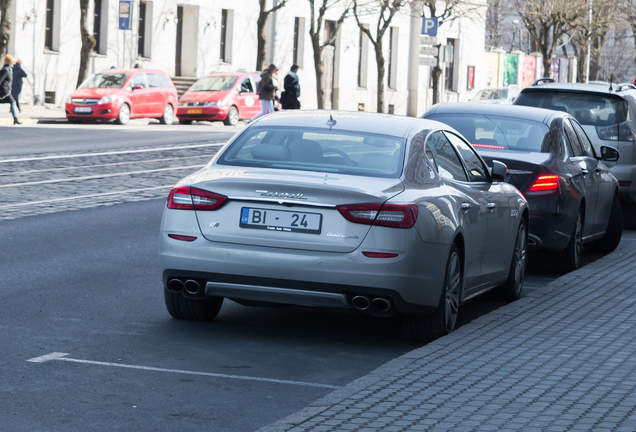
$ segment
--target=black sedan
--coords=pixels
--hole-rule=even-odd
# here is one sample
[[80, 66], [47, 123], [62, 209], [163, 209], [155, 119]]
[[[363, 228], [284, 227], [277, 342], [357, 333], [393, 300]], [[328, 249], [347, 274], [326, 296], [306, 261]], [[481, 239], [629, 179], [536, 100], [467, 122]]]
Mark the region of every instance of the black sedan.
[[504, 162], [509, 169], [505, 180], [516, 186], [526, 197], [530, 208], [529, 247], [557, 252], [561, 258], [557, 261], [559, 270], [566, 272], [579, 268], [582, 247], [594, 252], [609, 253], [618, 246], [622, 233], [622, 214], [618, 196], [618, 182], [605, 164], [612, 166], [620, 156], [614, 147], [601, 146], [601, 155], [597, 155], [588, 137], [577, 120], [565, 112], [526, 107], [483, 104], [458, 104], [435, 105], [423, 117], [445, 123], [462, 133], [489, 164], [495, 159]]

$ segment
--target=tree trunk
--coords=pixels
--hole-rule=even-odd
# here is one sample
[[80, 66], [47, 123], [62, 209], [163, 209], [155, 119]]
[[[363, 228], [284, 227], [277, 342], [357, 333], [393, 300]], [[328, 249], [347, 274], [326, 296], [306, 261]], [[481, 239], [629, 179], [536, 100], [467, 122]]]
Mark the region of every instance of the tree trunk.
[[87, 24], [88, 9], [89, 5], [89, 0], [80, 0], [80, 20], [81, 42], [82, 40], [80, 63], [77, 85], [78, 88], [87, 77], [88, 73], [88, 66], [92, 50], [93, 50], [96, 44], [96, 38], [89, 32]]
[[10, 39], [11, 33], [11, 23], [9, 15], [9, 12], [11, 8], [11, 0], [0, 0], [0, 12], [1, 16], [0, 25], [0, 53], [2, 60], [4, 56], [7, 51]]
[[268, 14], [261, 13], [257, 21], [257, 52], [256, 71], [263, 71], [266, 54], [266, 48], [265, 25], [267, 20]]
[[383, 44], [379, 43], [374, 44], [376, 57], [377, 71], [377, 113], [384, 113], [384, 101], [385, 85], [384, 81], [385, 73], [385, 61], [382, 50], [382, 45]]
[[551, 76], [551, 67], [552, 63], [551, 61], [551, 57], [546, 54], [542, 53], [543, 57], [544, 74], [543, 75], [544, 78], [550, 78]]
[[432, 82], [433, 90], [433, 99], [431, 103], [436, 104], [441, 102], [440, 83], [442, 73], [442, 69], [438, 66], [436, 66], [431, 69]]
[[316, 80], [316, 85], [317, 105], [318, 109], [324, 109], [325, 103], [325, 96], [324, 92], [323, 83], [324, 67], [322, 59], [322, 49], [319, 42], [317, 33], [314, 38], [312, 34], [312, 42], [314, 59]]

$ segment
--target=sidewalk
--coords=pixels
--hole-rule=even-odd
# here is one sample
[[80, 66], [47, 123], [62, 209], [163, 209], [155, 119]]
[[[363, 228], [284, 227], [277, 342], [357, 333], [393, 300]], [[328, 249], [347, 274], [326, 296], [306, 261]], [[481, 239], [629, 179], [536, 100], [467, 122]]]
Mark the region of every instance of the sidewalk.
[[[43, 106], [37, 106], [21, 104], [22, 112], [17, 114], [19, 121], [24, 125], [32, 125], [44, 122], [66, 122], [65, 112], [63, 108], [50, 108]], [[9, 104], [0, 104], [0, 126], [13, 125], [13, 118], [9, 111]]]
[[304, 409], [271, 425], [262, 428], [257, 432], [345, 431], [376, 432], [410, 431], [636, 431], [636, 239], [624, 239], [617, 251], [559, 279], [519, 300], [486, 315], [462, 327], [455, 332], [392, 361], [365, 376], [313, 403]]

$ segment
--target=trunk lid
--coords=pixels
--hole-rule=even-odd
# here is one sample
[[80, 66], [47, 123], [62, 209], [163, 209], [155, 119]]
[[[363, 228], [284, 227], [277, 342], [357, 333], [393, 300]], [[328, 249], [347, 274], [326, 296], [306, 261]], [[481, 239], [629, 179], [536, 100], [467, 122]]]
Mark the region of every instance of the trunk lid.
[[481, 149], [477, 151], [488, 164], [493, 160], [497, 160], [506, 164], [508, 168], [508, 172], [506, 176], [506, 181], [516, 187], [522, 192], [527, 188], [534, 177], [535, 172], [538, 166], [547, 164], [552, 157], [550, 153], [531, 152], [501, 151], [489, 150], [485, 151]]
[[336, 206], [356, 204], [383, 203], [405, 189], [400, 179], [373, 178], [299, 171], [253, 168], [224, 169], [214, 166], [191, 177], [191, 186], [227, 196], [229, 200], [218, 210], [196, 212], [202, 235], [209, 241], [249, 245], [331, 252], [351, 252], [359, 246], [370, 229], [371, 225], [350, 222], [341, 215]]

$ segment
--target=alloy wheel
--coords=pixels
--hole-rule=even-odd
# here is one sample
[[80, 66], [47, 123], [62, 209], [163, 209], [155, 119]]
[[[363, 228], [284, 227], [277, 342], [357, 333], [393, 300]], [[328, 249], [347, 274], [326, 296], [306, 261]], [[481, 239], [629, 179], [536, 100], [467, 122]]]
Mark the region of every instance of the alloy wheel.
[[515, 252], [515, 263], [516, 261], [515, 270], [515, 291], [518, 295], [522, 290], [526, 266], [527, 264], [527, 250], [526, 231], [525, 224], [521, 224], [517, 236]]
[[446, 275], [445, 294], [445, 322], [447, 333], [453, 332], [456, 324], [459, 306], [461, 285], [462, 276], [461, 271], [461, 266], [459, 256], [457, 252], [453, 251], [448, 263]]

